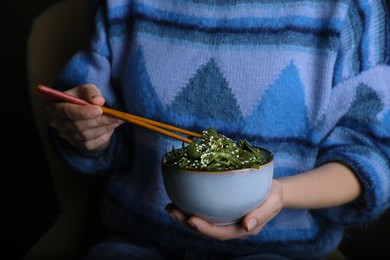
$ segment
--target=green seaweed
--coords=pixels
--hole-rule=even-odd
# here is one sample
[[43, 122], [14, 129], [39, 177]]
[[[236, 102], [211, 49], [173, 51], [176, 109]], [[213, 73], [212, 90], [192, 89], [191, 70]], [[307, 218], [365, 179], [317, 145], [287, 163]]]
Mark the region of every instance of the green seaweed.
[[163, 158], [163, 164], [174, 168], [190, 170], [215, 171], [221, 171], [250, 168], [258, 168], [269, 161], [270, 155], [265, 153], [262, 149], [253, 146], [246, 140], [241, 140], [237, 142], [219, 133], [214, 129], [210, 127], [202, 132], [202, 136], [198, 139], [194, 139], [191, 143], [187, 145], [183, 143], [181, 149], [176, 149], [172, 146], [172, 151], [167, 153]]

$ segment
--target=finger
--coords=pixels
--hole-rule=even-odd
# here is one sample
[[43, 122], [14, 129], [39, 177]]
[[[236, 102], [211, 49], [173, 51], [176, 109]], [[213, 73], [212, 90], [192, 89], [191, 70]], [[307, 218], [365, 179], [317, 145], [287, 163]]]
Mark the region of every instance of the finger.
[[170, 216], [182, 226], [189, 229], [193, 232], [199, 234], [199, 233], [190, 226], [187, 222], [188, 216], [182, 211], [178, 208], [172, 203], [171, 203], [167, 205], [166, 205], [165, 209]]
[[103, 97], [99, 88], [93, 84], [83, 84], [69, 91], [68, 94], [72, 94], [85, 100], [92, 104], [94, 104], [100, 106], [104, 105], [105, 101], [104, 97]]
[[224, 241], [224, 240], [235, 239], [243, 239], [247, 237], [258, 233], [261, 230], [255, 230], [254, 233], [249, 233], [245, 231], [240, 223], [229, 225], [220, 226], [214, 225], [198, 217], [194, 216], [189, 217], [185, 214], [173, 204], [168, 204], [166, 207], [167, 212], [181, 225], [188, 228], [199, 235]]
[[102, 151], [108, 147], [110, 138], [111, 138], [113, 131], [112, 129], [112, 131], [105, 133], [107, 134], [102, 135], [95, 139], [91, 139], [86, 141], [81, 141], [73, 140], [69, 141], [69, 143], [83, 152], [94, 153]]
[[100, 106], [92, 105], [77, 105], [66, 102], [51, 102], [46, 106], [46, 110], [50, 117], [55, 118], [57, 117], [70, 120], [83, 120], [96, 118], [102, 115], [103, 112]]
[[[81, 141], [83, 142], [89, 140], [95, 139], [112, 131], [124, 122], [118, 121], [117, 123], [107, 124], [102, 126], [98, 125], [97, 127], [86, 127], [87, 124], [91, 125], [95, 125], [96, 120], [87, 120], [87, 122], [80, 122], [68, 121], [68, 124], [64, 123], [57, 125], [55, 123], [49, 124], [58, 130], [59, 136], [70, 141]], [[83, 126], [77, 126], [81, 124]]]
[[186, 221], [188, 217], [186, 214], [176, 207], [173, 203], [170, 203], [166, 205], [165, 209], [170, 216], [178, 222], [183, 225], [188, 227], [188, 225]]
[[243, 228], [248, 232], [250, 232], [263, 226], [276, 216], [280, 212], [282, 205], [280, 198], [277, 193], [270, 192], [267, 197], [265, 201], [257, 208], [244, 217], [242, 224]]
[[[110, 130], [115, 128], [124, 123], [122, 120], [108, 116], [102, 115], [104, 116], [99, 117], [95, 119], [79, 120], [74, 121], [66, 118], [56, 117], [52, 118], [49, 123], [51, 127], [58, 129], [59, 131], [63, 130], [66, 131], [75, 131], [82, 132], [86, 131], [90, 129], [94, 129], [94, 131], [99, 128]], [[96, 133], [99, 135], [104, 130], [99, 130], [101, 131]]]
[[214, 225], [200, 218], [195, 216], [191, 216], [187, 221], [190, 226], [199, 233], [205, 236], [217, 239], [223, 241], [231, 239], [243, 238], [251, 235], [243, 229], [241, 223], [238, 223], [230, 225]]

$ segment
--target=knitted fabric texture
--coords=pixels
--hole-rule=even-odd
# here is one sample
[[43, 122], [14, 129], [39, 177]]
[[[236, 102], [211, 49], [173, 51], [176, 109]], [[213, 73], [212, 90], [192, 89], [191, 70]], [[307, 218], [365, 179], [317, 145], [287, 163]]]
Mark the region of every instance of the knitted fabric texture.
[[386, 6], [381, 1], [351, 0], [286, 1], [274, 0], [215, 1], [211, 0], [166, 0], [112, 1], [91, 1], [91, 21], [85, 47], [72, 58], [59, 76], [55, 87], [64, 90], [86, 82], [98, 85], [106, 99], [106, 105], [135, 114], [199, 132], [211, 126], [219, 132], [236, 140], [246, 139], [252, 144], [273, 151], [275, 159], [275, 178], [295, 175], [331, 161], [342, 162], [356, 172], [364, 188], [363, 196], [357, 202], [339, 207], [317, 210], [284, 209], [255, 237], [224, 242], [200, 237], [178, 226], [163, 209], [169, 201], [164, 189], [160, 169], [160, 159], [165, 152], [182, 145], [180, 141], [128, 124], [123, 125], [116, 130], [109, 148], [101, 155], [94, 157], [82, 156], [60, 140], [56, 139], [60, 152], [71, 166], [88, 175], [106, 174], [108, 178], [102, 209], [103, 219], [109, 227], [116, 231], [137, 233], [161, 244], [197, 249], [240, 254], [276, 252], [283, 256], [299, 258], [324, 256], [338, 246], [346, 226], [366, 223], [375, 219], [390, 206], [390, 104], [389, 33]]

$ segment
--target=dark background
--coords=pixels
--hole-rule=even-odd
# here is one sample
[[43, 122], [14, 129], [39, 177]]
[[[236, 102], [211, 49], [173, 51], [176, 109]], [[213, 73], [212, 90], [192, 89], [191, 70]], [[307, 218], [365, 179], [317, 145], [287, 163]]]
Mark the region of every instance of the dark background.
[[[19, 259], [26, 251], [52, 224], [59, 211], [48, 168], [38, 137], [34, 123], [27, 90], [26, 65], [26, 42], [32, 20], [36, 16], [51, 4], [58, 1], [52, 0], [24, 0], [20, 1], [2, 1], [0, 5], [2, 10], [1, 21], [2, 29], [1, 34], [2, 44], [1, 51], [2, 79], [1, 106], [2, 155], [0, 207], [1, 211], [1, 254], [9, 257], [5, 259]], [[340, 249], [351, 259], [361, 259], [366, 256], [372, 259], [382, 259], [390, 256], [390, 213], [383, 216], [380, 220], [365, 227], [351, 230], [347, 234]]]
[[1, 167], [1, 193], [0, 197], [1, 225], [0, 229], [1, 235], [0, 251], [3, 259], [19, 259], [39, 236], [52, 224], [58, 212], [56, 197], [52, 187], [50, 175], [38, 137], [35, 127], [29, 101], [26, 73], [26, 42], [32, 20], [36, 16], [56, 0], [19, 0], [15, 1], [1, 1], [1, 52], [1, 99], [1, 119], [2, 124], [1, 131], [2, 140]]

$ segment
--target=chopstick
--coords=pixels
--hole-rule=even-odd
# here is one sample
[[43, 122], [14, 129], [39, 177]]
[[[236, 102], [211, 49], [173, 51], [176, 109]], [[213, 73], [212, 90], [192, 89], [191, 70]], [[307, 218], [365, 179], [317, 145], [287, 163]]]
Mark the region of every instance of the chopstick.
[[[192, 140], [179, 135], [169, 131], [168, 130], [194, 137], [201, 137], [201, 134], [156, 121], [142, 117], [127, 113], [117, 110], [102, 106], [101, 108], [104, 114], [120, 119], [125, 121], [148, 129], [165, 135], [187, 143], [192, 142]], [[52, 88], [41, 84], [39, 84], [34, 92], [37, 96], [59, 101], [63, 101], [79, 105], [90, 105], [90, 103], [82, 99], [68, 94]]]

